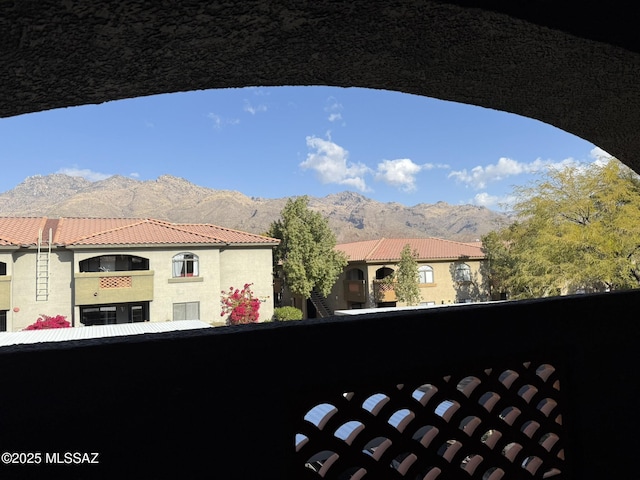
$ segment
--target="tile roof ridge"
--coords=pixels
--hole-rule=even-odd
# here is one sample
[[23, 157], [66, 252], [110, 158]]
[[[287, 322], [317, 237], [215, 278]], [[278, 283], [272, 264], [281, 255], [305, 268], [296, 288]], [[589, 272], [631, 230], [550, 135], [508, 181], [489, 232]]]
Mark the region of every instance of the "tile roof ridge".
[[123, 218], [113, 217], [67, 217], [68, 219], [85, 220], [94, 220], [98, 221], [103, 220], [109, 220], [114, 219], [127, 221], [128, 220], [132, 221], [132, 223], [104, 230], [102, 230], [72, 239], [67, 242], [67, 245], [71, 245], [80, 241], [89, 239], [90, 238], [107, 233], [109, 233], [123, 229], [135, 225], [142, 223], [144, 219], [140, 219], [121, 217]]
[[[218, 243], [227, 243], [216, 237], [184, 229], [178, 226], [182, 224], [177, 224], [173, 222], [151, 218], [132, 218], [134, 217], [118, 218], [114, 217], [114, 219], [119, 219], [132, 221], [130, 223], [109, 229], [96, 232], [73, 240], [71, 243], [75, 243], [79, 241], [87, 240], [91, 238], [115, 232], [145, 224], [153, 224], [164, 228], [168, 228], [206, 239], [210, 241], [212, 240]], [[104, 220], [109, 218], [98, 218], [95, 220]]]
[[215, 227], [220, 229], [223, 230], [236, 233], [239, 233], [250, 236], [255, 237], [274, 239], [280, 241], [277, 238], [259, 234], [254, 233], [250, 232], [246, 232], [241, 230], [224, 227], [214, 225]]
[[[415, 238], [407, 239], [410, 240], [435, 240], [443, 243], [447, 243], [465, 247], [470, 248], [477, 248], [481, 249], [482, 247], [479, 245], [472, 245], [471, 242], [464, 242], [436, 237], [428, 236], [430, 237]], [[472, 242], [473, 243], [481, 243], [483, 242]]]
[[375, 252], [382, 244], [384, 242], [387, 240], [385, 237], [381, 237], [376, 243], [368, 253], [364, 256], [364, 260], [369, 260], [370, 258]]
[[431, 238], [435, 238], [442, 241], [446, 242], [453, 243], [461, 245], [470, 246], [474, 246], [476, 245], [471, 245], [473, 242], [473, 244], [478, 243], [483, 243], [480, 241], [466, 242], [462, 242], [457, 240], [445, 239], [434, 237], [428, 237]]
[[218, 242], [223, 243], [229, 243], [224, 241], [219, 238], [212, 235], [204, 234], [187, 229], [181, 227], [185, 225], [196, 225], [209, 226], [212, 224], [204, 224], [190, 223], [184, 224], [172, 222], [150, 218], [147, 218], [145, 223], [151, 223], [182, 232], [201, 237]]
[[179, 225], [188, 225], [197, 226], [212, 227], [221, 230], [229, 232], [238, 233], [245, 235], [256, 237], [265, 238], [274, 238], [263, 235], [253, 233], [240, 230], [209, 223], [187, 223], [185, 224], [176, 224]]
[[[43, 243], [54, 245], [56, 243], [55, 239], [57, 238], [58, 234], [58, 229], [60, 222], [60, 218], [51, 218], [45, 217], [46, 219], [43, 226], [40, 230], [42, 230], [42, 239]], [[49, 238], [47, 229], [48, 227], [52, 233], [51, 242], [49, 242]]]
[[393, 241], [393, 240], [400, 241], [411, 241], [415, 240], [419, 241], [424, 240], [432, 240], [444, 242], [453, 243], [461, 245], [474, 246], [470, 244], [483, 243], [480, 241], [464, 242], [462, 241], [442, 238], [440, 237], [429, 236], [425, 237], [404, 237], [387, 239]]

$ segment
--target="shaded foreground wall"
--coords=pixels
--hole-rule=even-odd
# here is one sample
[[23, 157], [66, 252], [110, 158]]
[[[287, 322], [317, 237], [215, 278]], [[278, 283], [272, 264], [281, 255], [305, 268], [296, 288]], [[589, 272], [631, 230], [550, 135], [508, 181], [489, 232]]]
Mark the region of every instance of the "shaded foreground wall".
[[[339, 455], [324, 478], [340, 478], [344, 472], [365, 468], [365, 478], [417, 478], [433, 466], [442, 473], [435, 478], [480, 478], [493, 468], [500, 468], [505, 478], [543, 478], [544, 471], [559, 473], [549, 478], [638, 478], [633, 452], [638, 452], [637, 373], [640, 363], [636, 348], [640, 326], [630, 314], [640, 300], [640, 291], [510, 303], [462, 306], [417, 313], [379, 314], [149, 335], [58, 343], [0, 348], [0, 451], [5, 452], [41, 452], [40, 464], [0, 465], [0, 478], [151, 478], [297, 479], [322, 477], [303, 466], [316, 453], [326, 450]], [[320, 429], [303, 419], [312, 406], [328, 403], [338, 410]], [[99, 453], [97, 464], [53, 464], [54, 457], [64, 461], [64, 452]], [[349, 444], [333, 435], [347, 421], [359, 421], [364, 427]], [[370, 439], [382, 436], [391, 443], [376, 459], [361, 452]], [[410, 393], [426, 383], [437, 387], [437, 392], [421, 403]], [[372, 394], [382, 394], [388, 401], [371, 412], [362, 407]], [[396, 412], [409, 410], [412, 415], [396, 428], [387, 421]], [[435, 438], [411, 438], [425, 425], [438, 427]], [[483, 433], [490, 430], [502, 433], [493, 446], [481, 442]], [[444, 399], [457, 406], [442, 417], [435, 413]], [[521, 465], [531, 456], [540, 465], [532, 476]], [[390, 466], [398, 459], [408, 458], [404, 476]], [[295, 453], [295, 434], [303, 434], [309, 440]], [[544, 433], [551, 434], [552, 446], [542, 446]], [[468, 462], [473, 459], [475, 471], [469, 473], [462, 469]], [[535, 433], [525, 434], [532, 421], [537, 425]], [[445, 444], [455, 447], [447, 453], [442, 449]]]
[[[367, 470], [367, 478], [399, 478], [389, 467], [397, 458], [410, 479], [433, 464], [443, 472], [439, 478], [482, 478], [490, 468], [501, 468], [505, 478], [529, 478], [519, 466], [531, 456], [543, 460], [534, 477], [541, 478], [547, 465], [570, 478], [638, 478], [634, 457], [638, 449], [636, 324], [633, 317], [639, 293], [499, 305], [466, 306], [463, 310], [439, 311], [425, 319], [414, 314], [328, 320], [165, 335], [144, 342], [138, 338], [13, 348], [1, 350], [0, 448], [15, 452], [100, 452], [100, 464], [83, 466], [45, 465], [0, 466], [1, 478], [304, 478], [302, 464], [321, 448], [338, 455], [325, 479], [356, 466]], [[542, 2], [448, 1], [364, 2], [211, 2], [138, 0], [105, 4], [86, 2], [2, 2], [0, 20], [0, 65], [5, 73], [0, 94], [0, 117], [159, 93], [257, 85], [326, 85], [382, 88], [494, 108], [538, 119], [594, 142], [635, 169], [639, 170], [640, 70], [638, 38], [634, 15], [628, 15], [628, 2], [583, 3], [577, 8], [556, 8]], [[438, 395], [461, 406], [447, 421], [435, 419], [431, 399], [420, 409], [409, 391], [426, 382], [438, 385]], [[311, 406], [330, 401], [338, 411], [318, 433], [301, 419]], [[359, 417], [364, 428], [351, 442], [351, 452], [333, 434], [336, 421]], [[548, 450], [522, 431], [529, 414], [558, 438]], [[392, 444], [375, 459], [360, 452], [369, 435], [382, 436]], [[379, 411], [363, 413], [356, 402], [380, 391], [390, 400]], [[413, 441], [414, 422], [439, 429], [426, 450], [426, 434]], [[406, 409], [415, 416], [399, 429], [387, 426], [389, 416]], [[492, 449], [481, 442], [484, 425], [504, 432]], [[461, 377], [480, 381], [472, 392], [449, 387]], [[553, 376], [540, 383], [534, 365], [553, 365]], [[491, 411], [481, 405], [483, 392], [500, 396]], [[457, 431], [468, 416], [481, 423], [473, 432]], [[530, 385], [557, 403], [550, 411], [537, 398]], [[518, 371], [518, 379], [508, 388], [500, 371]], [[295, 455], [293, 445], [296, 432], [310, 439]], [[459, 467], [468, 456], [476, 468], [471, 475]], [[437, 454], [449, 439], [453, 448]]]

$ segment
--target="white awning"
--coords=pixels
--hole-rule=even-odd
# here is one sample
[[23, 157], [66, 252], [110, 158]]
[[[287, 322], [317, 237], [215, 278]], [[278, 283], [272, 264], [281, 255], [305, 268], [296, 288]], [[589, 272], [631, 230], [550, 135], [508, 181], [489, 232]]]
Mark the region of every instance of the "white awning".
[[84, 327], [60, 328], [11, 332], [0, 332], [0, 347], [12, 345], [48, 342], [57, 342], [71, 340], [88, 339], [119, 336], [136, 335], [150, 333], [158, 333], [185, 330], [208, 328], [213, 328], [208, 324], [198, 320], [183, 320], [179, 321], [157, 322], [142, 322], [107, 325], [99, 325]]

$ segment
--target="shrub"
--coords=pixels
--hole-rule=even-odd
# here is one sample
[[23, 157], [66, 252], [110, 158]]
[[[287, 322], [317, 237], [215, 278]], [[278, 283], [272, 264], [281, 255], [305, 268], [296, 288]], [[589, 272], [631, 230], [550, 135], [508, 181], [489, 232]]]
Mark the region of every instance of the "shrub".
[[274, 313], [273, 317], [274, 321], [302, 320], [303, 314], [302, 310], [292, 306], [285, 306], [283, 307], [278, 307], [274, 309]]
[[51, 316], [41, 314], [36, 322], [26, 327], [24, 330], [38, 330], [42, 329], [63, 328], [67, 328], [71, 327], [71, 323], [67, 321], [65, 316], [61, 315]]
[[253, 297], [253, 293], [250, 288], [251, 284], [245, 284], [242, 290], [237, 289], [230, 287], [228, 292], [222, 291], [221, 303], [222, 307], [221, 316], [229, 315], [227, 323], [232, 325], [252, 323], [257, 322], [259, 318], [259, 314], [260, 300]]

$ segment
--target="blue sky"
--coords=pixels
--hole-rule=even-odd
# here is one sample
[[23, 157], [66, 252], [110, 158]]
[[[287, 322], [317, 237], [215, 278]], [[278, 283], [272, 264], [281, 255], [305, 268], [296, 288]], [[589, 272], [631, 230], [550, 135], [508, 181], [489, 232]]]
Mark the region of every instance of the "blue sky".
[[499, 210], [499, 203], [507, 201], [513, 186], [530, 182], [536, 173], [551, 166], [592, 162], [605, 153], [591, 143], [544, 123], [504, 112], [394, 92], [353, 88], [313, 87], [258, 87], [169, 94], [56, 110], [0, 119], [0, 162], [8, 167], [0, 178], [0, 193], [12, 189], [29, 176], [62, 173], [98, 180], [116, 174], [149, 181], [165, 174], [181, 177], [197, 185], [220, 190], [235, 190], [254, 197], [277, 198], [307, 194], [318, 197], [350, 189], [382, 202], [397, 202], [409, 206], [424, 203], [476, 204]]

